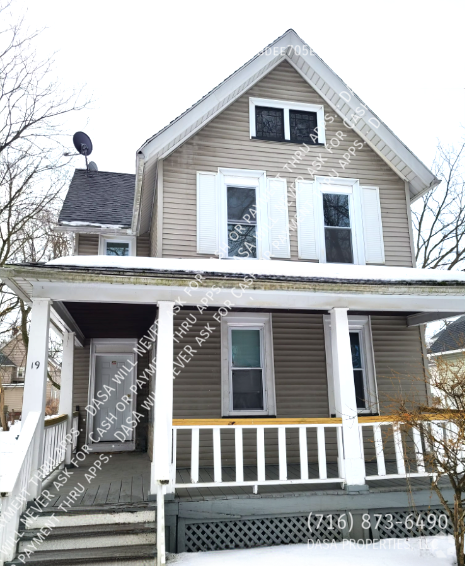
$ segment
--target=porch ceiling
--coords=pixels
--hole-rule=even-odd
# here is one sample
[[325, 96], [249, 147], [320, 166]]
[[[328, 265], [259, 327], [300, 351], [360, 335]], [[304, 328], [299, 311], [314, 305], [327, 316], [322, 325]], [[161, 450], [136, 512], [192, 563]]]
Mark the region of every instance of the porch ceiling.
[[84, 335], [86, 339], [97, 338], [141, 338], [154, 322], [156, 314], [156, 305], [109, 303], [65, 302], [63, 303]]

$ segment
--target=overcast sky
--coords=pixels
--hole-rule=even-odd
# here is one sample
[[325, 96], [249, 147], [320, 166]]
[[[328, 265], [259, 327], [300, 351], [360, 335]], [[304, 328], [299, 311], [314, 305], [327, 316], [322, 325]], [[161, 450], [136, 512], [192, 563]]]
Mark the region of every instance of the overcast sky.
[[[409, 0], [384, 2], [303, 0], [296, 2], [218, 1], [214, 2], [186, 1], [157, 2], [148, 0], [79, 2], [66, 0], [17, 0], [14, 11], [25, 16], [31, 28], [47, 27], [38, 40], [38, 51], [44, 57], [56, 51], [56, 71], [65, 89], [86, 85], [86, 92], [94, 98], [93, 107], [67, 122], [71, 150], [73, 131], [83, 130], [90, 135], [94, 145], [92, 157], [103, 171], [134, 172], [136, 151], [145, 140], [185, 110], [269, 43], [291, 28], [348, 84], [418, 157], [430, 166], [438, 139], [455, 144], [461, 137], [460, 124], [465, 125], [465, 54], [463, 28], [465, 17], [465, 0]], [[75, 158], [76, 166], [83, 166], [79, 158]]]

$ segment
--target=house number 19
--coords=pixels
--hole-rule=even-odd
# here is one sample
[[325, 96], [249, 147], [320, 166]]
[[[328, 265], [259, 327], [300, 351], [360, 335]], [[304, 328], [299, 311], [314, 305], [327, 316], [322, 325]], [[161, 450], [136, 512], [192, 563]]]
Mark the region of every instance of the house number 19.
[[38, 361], [34, 362], [32, 362], [31, 365], [31, 369], [34, 369], [34, 366], [37, 370], [40, 366], [40, 362]]

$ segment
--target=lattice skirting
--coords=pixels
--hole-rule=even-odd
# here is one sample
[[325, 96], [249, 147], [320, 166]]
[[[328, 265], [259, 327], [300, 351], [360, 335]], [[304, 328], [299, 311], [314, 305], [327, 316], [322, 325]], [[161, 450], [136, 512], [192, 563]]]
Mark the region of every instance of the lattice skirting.
[[[185, 525], [185, 549], [189, 552], [245, 548], [286, 544], [307, 543], [309, 539], [316, 541], [330, 540], [343, 541], [343, 532], [333, 523], [331, 530], [330, 520], [325, 517], [321, 520], [318, 531], [316, 527], [320, 518], [310, 517], [311, 533], [308, 524], [308, 515], [297, 515], [248, 519], [228, 521], [214, 521], [199, 523], [189, 523]], [[338, 515], [333, 515], [333, 519], [337, 520]]]
[[[337, 521], [340, 514], [332, 514], [331, 520], [325, 512], [322, 520], [320, 515], [313, 514], [310, 518], [310, 530], [308, 515], [264, 517], [223, 521], [211, 520], [207, 522], [186, 522], [184, 528], [184, 539], [183, 550], [189, 552], [247, 548], [287, 544], [306, 543], [310, 540], [316, 541], [341, 541], [345, 538], [353, 538], [349, 531], [339, 529]], [[452, 528], [442, 508], [413, 511], [409, 509], [390, 511], [385, 509], [378, 511], [370, 510], [371, 528], [366, 531], [366, 537], [372, 539], [401, 538], [452, 534]]]

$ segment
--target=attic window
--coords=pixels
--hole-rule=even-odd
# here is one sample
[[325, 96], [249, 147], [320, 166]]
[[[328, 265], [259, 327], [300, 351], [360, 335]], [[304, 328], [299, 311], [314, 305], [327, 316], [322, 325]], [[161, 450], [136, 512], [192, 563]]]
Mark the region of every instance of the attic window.
[[284, 141], [284, 110], [281, 109], [262, 107], [257, 106], [255, 109], [256, 121], [256, 137], [260, 139], [275, 141]]
[[325, 134], [324, 111], [323, 105], [318, 105], [257, 98], [249, 98], [250, 138], [269, 141], [290, 142], [309, 145], [313, 144], [317, 145], [325, 144]]

